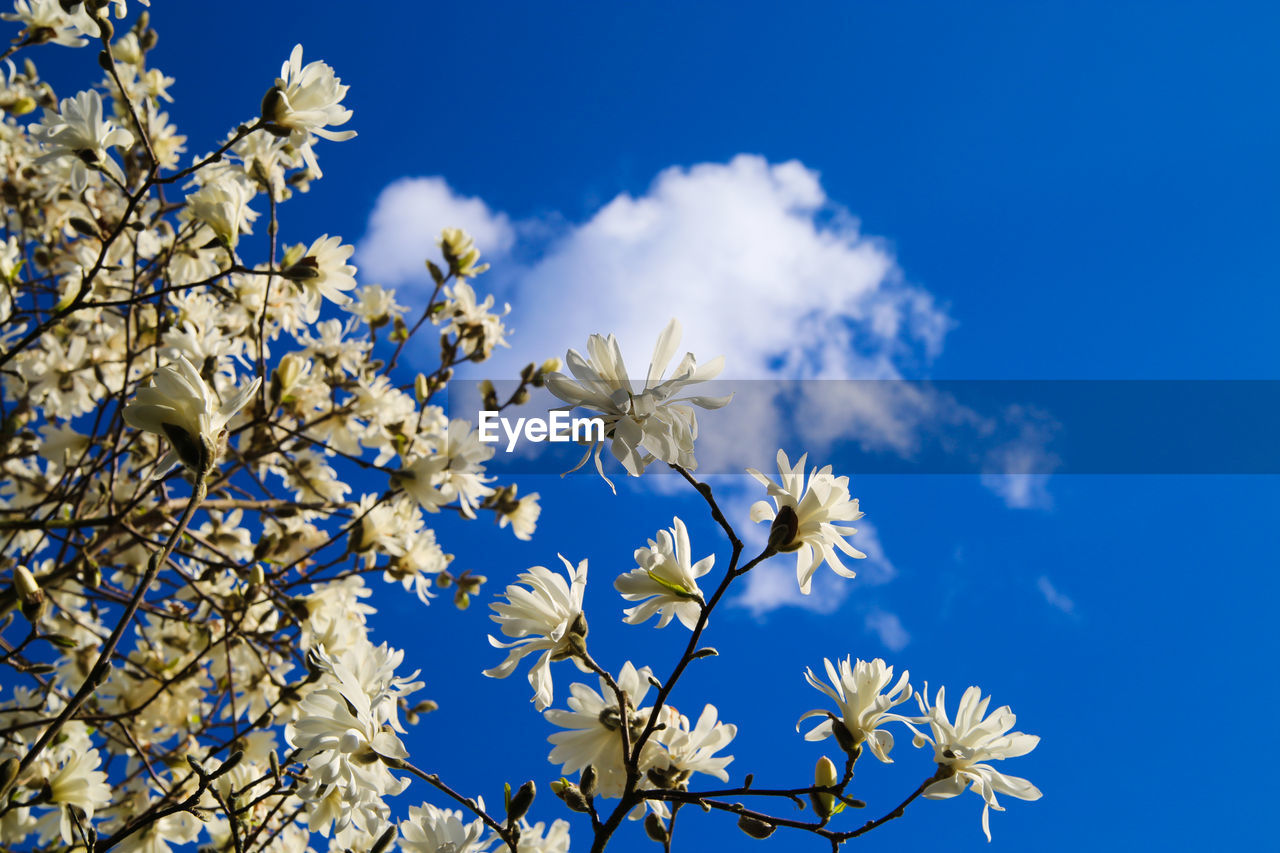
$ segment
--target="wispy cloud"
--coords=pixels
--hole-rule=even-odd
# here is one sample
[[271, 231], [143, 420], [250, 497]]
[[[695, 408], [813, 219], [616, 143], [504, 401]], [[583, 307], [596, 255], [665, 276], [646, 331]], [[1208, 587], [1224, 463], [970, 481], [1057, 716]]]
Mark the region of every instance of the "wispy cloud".
[[1052, 583], [1047, 576], [1042, 576], [1036, 581], [1039, 590], [1048, 604], [1058, 610], [1069, 615], [1075, 615], [1075, 604], [1073, 600], [1058, 590]]
[[875, 634], [884, 646], [893, 651], [900, 651], [910, 643], [910, 636], [903, 626], [900, 619], [896, 614], [880, 610], [874, 610], [865, 617], [865, 625], [867, 630]]

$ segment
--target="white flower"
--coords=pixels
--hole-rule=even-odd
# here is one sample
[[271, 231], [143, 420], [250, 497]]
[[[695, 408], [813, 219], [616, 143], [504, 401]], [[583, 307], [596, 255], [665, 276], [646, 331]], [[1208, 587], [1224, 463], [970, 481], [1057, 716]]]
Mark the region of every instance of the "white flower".
[[539, 493], [532, 493], [516, 500], [516, 486], [512, 484], [509, 488], [509, 500], [496, 507], [498, 524], [501, 529], [510, 525], [517, 539], [528, 541], [536, 529], [536, 524], [541, 512]]
[[260, 378], [256, 377], [225, 403], [219, 404], [215, 394], [185, 357], [179, 357], [176, 363], [159, 369], [152, 375], [152, 385], [138, 390], [134, 400], [124, 408], [123, 417], [128, 425], [168, 438], [171, 448], [158, 465], [154, 476], [160, 477], [176, 464], [183, 464], [196, 473], [203, 474], [214, 461], [226, 424], [248, 401], [258, 389]]
[[[616, 697], [602, 677], [599, 692], [582, 683], [573, 683], [570, 687], [569, 710], [549, 709], [543, 712], [547, 721], [566, 731], [555, 732], [547, 738], [554, 746], [548, 757], [550, 762], [562, 765], [562, 774], [578, 772], [591, 765], [597, 773], [597, 790], [603, 796], [616, 798], [622, 796], [626, 779], [620, 731], [622, 718]], [[650, 687], [651, 671], [649, 667], [636, 668], [628, 660], [617, 676], [616, 683], [629, 699], [627, 724], [633, 740], [639, 736], [648, 720], [649, 709], [638, 711], [635, 706], [642, 702]], [[661, 750], [652, 736], [646, 743], [641, 769], [648, 770]]]
[[453, 419], [443, 434], [430, 436], [427, 453], [416, 457], [401, 471], [396, 472], [395, 481], [428, 512], [438, 512], [440, 507], [456, 499], [464, 517], [473, 518], [475, 507], [480, 500], [494, 493], [494, 489], [486, 485], [495, 478], [484, 476], [483, 463], [494, 456], [495, 448], [480, 441], [478, 431], [473, 428], [470, 422], [462, 419]]
[[492, 310], [495, 302], [493, 295], [488, 295], [483, 302], [478, 302], [474, 289], [464, 280], [459, 280], [443, 289], [446, 298], [445, 307], [432, 318], [437, 322], [449, 320], [443, 332], [455, 335], [460, 351], [467, 356], [473, 356], [475, 361], [482, 361], [488, 358], [495, 346], [508, 347], [503, 319], [511, 309], [508, 303], [501, 314]]
[[326, 62], [315, 61], [302, 66], [303, 45], [297, 44], [282, 67], [274, 88], [264, 101], [264, 117], [282, 127], [292, 131], [290, 140], [300, 151], [307, 165], [317, 178], [323, 175], [311, 148], [312, 136], [318, 136], [332, 141], [343, 141], [356, 136], [355, 131], [332, 131], [327, 127], [345, 124], [352, 115], [352, 110], [341, 107], [341, 101], [350, 87], [343, 85]]
[[780, 552], [796, 551], [797, 555], [797, 577], [801, 594], [809, 594], [813, 575], [824, 561], [838, 574], [848, 579], [857, 574], [844, 566], [835, 553], [834, 547], [851, 557], [861, 559], [867, 556], [851, 546], [844, 538], [855, 533], [857, 529], [834, 522], [855, 521], [863, 517], [858, 500], [849, 498], [848, 477], [833, 477], [831, 466], [812, 470], [806, 487], [804, 471], [807, 454], [801, 456], [794, 467], [790, 466], [787, 455], [780, 449], [777, 458], [780, 475], [778, 484], [753, 468], [747, 472], [764, 485], [777, 508], [777, 512], [764, 501], [758, 501], [751, 507], [750, 517], [753, 522], [768, 520], [774, 522], [770, 537]]
[[489, 605], [496, 613], [489, 617], [500, 625], [503, 635], [517, 639], [509, 644], [489, 636], [491, 646], [511, 649], [505, 660], [496, 667], [483, 671], [489, 677], [505, 678], [513, 672], [520, 660], [531, 653], [543, 652], [530, 671], [529, 684], [535, 688], [534, 705], [540, 712], [549, 706], [553, 697], [553, 685], [549, 669], [550, 661], [573, 658], [581, 670], [590, 671], [576, 658], [588, 630], [583, 609], [583, 598], [587, 577], [587, 560], [581, 561], [576, 569], [561, 555], [568, 579], [542, 566], [536, 566], [519, 576], [517, 584], [508, 585], [504, 594], [506, 601]]
[[208, 226], [220, 240], [232, 249], [236, 247], [240, 235], [251, 233], [251, 223], [258, 214], [247, 206], [255, 194], [247, 183], [238, 176], [224, 171], [210, 178], [197, 190], [186, 198], [188, 215], [193, 219]]
[[[636, 393], [629, 378], [616, 338], [593, 335], [588, 339], [587, 358], [570, 348], [565, 361], [577, 382], [558, 372], [546, 376], [546, 386], [553, 395], [574, 407], [581, 406], [603, 414], [606, 437], [611, 440], [610, 449], [631, 476], [639, 476], [653, 459], [693, 470], [697, 467], [692, 448], [698, 431], [693, 406], [714, 410], [727, 404], [732, 397], [676, 397], [685, 387], [715, 378], [723, 368], [723, 357], [699, 368], [692, 354], [686, 353], [670, 379], [662, 379], [679, 345], [682, 327], [674, 318], [659, 336], [643, 388]], [[597, 443], [595, 459], [598, 472], [604, 477]], [[585, 464], [591, 449], [578, 465]]]
[[625, 610], [624, 621], [630, 624], [640, 624], [656, 613], [660, 614], [657, 628], [665, 627], [675, 616], [690, 630], [694, 629], [702, 610], [703, 596], [696, 579], [710, 571], [714, 563], [714, 555], [709, 555], [695, 564], [691, 563], [691, 550], [687, 529], [683, 521], [675, 516], [672, 529], [659, 531], [656, 540], [650, 540], [647, 548], [636, 549], [634, 556], [639, 567], [615, 579], [615, 587], [627, 601], [644, 601], [639, 605]]
[[340, 237], [331, 237], [326, 234], [315, 240], [306, 251], [304, 257], [293, 269], [306, 271], [306, 276], [295, 279], [305, 297], [303, 320], [313, 324], [318, 318], [322, 297], [342, 306], [349, 304], [352, 299], [344, 292], [356, 288], [356, 267], [345, 262], [354, 253], [354, 246], [342, 245]]
[[356, 817], [358, 829], [370, 830], [363, 816], [373, 819], [383, 810], [374, 802], [378, 797], [398, 795], [409, 782], [394, 776], [383, 759], [403, 759], [408, 754], [396, 733], [405, 731], [398, 720], [397, 705], [400, 698], [423, 686], [413, 680], [417, 672], [407, 678], [396, 677], [394, 671], [404, 653], [363, 641], [330, 658], [322, 648], [312, 651], [312, 660], [322, 676], [299, 704], [297, 719], [286, 727], [286, 738], [308, 769], [308, 781], [298, 794], [307, 802], [332, 803], [335, 790], [343, 805], [362, 806], [364, 810], [337, 809], [338, 830], [345, 828], [348, 818]]
[[949, 720], [944, 705], [944, 688], [939, 688], [934, 705], [929, 704], [926, 688], [916, 696], [924, 717], [916, 722], [928, 722], [933, 737], [917, 733], [914, 744], [921, 747], [926, 742], [933, 743], [936, 762], [951, 774], [926, 788], [922, 796], [932, 799], [952, 798], [970, 787], [984, 799], [983, 830], [990, 842], [989, 809], [1003, 810], [995, 798], [996, 791], [1025, 800], [1038, 800], [1042, 793], [1026, 779], [1003, 775], [986, 762], [1020, 756], [1031, 752], [1039, 742], [1038, 736], [1008, 731], [1016, 724], [1016, 717], [1006, 705], [985, 717], [991, 697], [982, 698], [980, 688], [970, 686], [962, 696], [954, 724]]
[[478, 817], [469, 823], [463, 823], [464, 815], [462, 811], [441, 809], [424, 802], [421, 807], [409, 807], [409, 819], [399, 823], [399, 846], [406, 853], [486, 853], [492, 840], [481, 840], [486, 825]]
[[719, 722], [717, 708], [707, 703], [695, 726], [690, 729], [690, 720], [671, 706], [664, 706], [660, 719], [667, 723], [666, 727], [656, 732], [655, 737], [666, 749], [666, 766], [659, 760], [647, 775], [650, 781], [661, 782], [663, 788], [683, 788], [692, 774], [698, 772], [714, 776], [722, 781], [728, 781], [729, 777], [725, 767], [734, 760], [734, 756], [715, 756], [716, 752], [728, 745], [736, 735], [737, 726]]
[[88, 749], [71, 755], [48, 781], [48, 801], [56, 806], [57, 811], [44, 817], [41, 822], [42, 826], [41, 839], [45, 841], [58, 834], [64, 843], [72, 843], [76, 838], [69, 812], [70, 807], [79, 808], [83, 813], [81, 824], [87, 827], [97, 810], [111, 802], [111, 788], [106, 784], [107, 774], [97, 769], [101, 761], [98, 750]]
[[107, 148], [132, 145], [134, 139], [131, 132], [104, 118], [102, 99], [96, 91], [88, 90], [62, 100], [56, 113], [46, 109], [44, 124], [32, 124], [29, 131], [52, 149], [37, 162], [67, 156], [75, 157], [72, 175], [73, 188], [81, 193], [87, 185], [86, 160], [102, 167], [118, 182], [124, 184], [125, 177], [119, 166], [108, 154]]
[[14, 0], [14, 12], [0, 14], [0, 19], [24, 23], [22, 38], [57, 44], [70, 47], [81, 47], [88, 43], [84, 35], [97, 36], [98, 28], [80, 4], [72, 13], [65, 12], [58, 0]]
[[[889, 713], [890, 709], [910, 699], [913, 691], [908, 682], [909, 673], [904, 671], [897, 683], [888, 692], [884, 692], [892, 680], [894, 668], [878, 658], [868, 662], [859, 659], [852, 666], [847, 656], [837, 668], [829, 658], [823, 660], [832, 688], [821, 682], [811, 669], [806, 668], [806, 681], [835, 701], [841, 712], [841, 724], [848, 734], [852, 744], [866, 743], [876, 758], [885, 763], [892, 763], [889, 754], [895, 741], [889, 732], [877, 729], [881, 723], [889, 721], [906, 722], [904, 717]], [[802, 714], [800, 721], [813, 716], [827, 717], [807, 733], [804, 738], [809, 741], [821, 740], [833, 734], [834, 721], [827, 710], [817, 709]]]
[[530, 824], [522, 818], [521, 831], [516, 853], [569, 853], [569, 822], [561, 819], [554, 821], [549, 828], [544, 822]]

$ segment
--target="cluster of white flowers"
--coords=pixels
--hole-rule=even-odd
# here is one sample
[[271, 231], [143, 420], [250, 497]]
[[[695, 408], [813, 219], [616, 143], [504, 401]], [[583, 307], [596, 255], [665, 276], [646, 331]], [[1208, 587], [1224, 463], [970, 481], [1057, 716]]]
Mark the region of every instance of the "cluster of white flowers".
[[[963, 695], [954, 724], [950, 721], [944, 706], [945, 688], [939, 688], [935, 702], [928, 701], [927, 690], [916, 695], [922, 715], [917, 717], [899, 715], [889, 710], [909, 700], [913, 694], [906, 671], [891, 688], [894, 670], [881, 659], [851, 663], [847, 657], [836, 666], [828, 659], [823, 660], [831, 686], [824, 685], [810, 669], [806, 671], [807, 682], [836, 702], [838, 715], [819, 708], [803, 714], [800, 721], [816, 716], [825, 718], [805, 735], [806, 740], [820, 740], [834, 735], [846, 751], [855, 751], [866, 745], [877, 759], [888, 764], [895, 739], [880, 725], [899, 722], [912, 730], [914, 746], [919, 747], [931, 742], [938, 771], [935, 780], [922, 791], [925, 798], [944, 799], [956, 796], [970, 787], [984, 799], [982, 829], [990, 841], [989, 809], [1003, 810], [994, 796], [997, 791], [1025, 800], [1039, 799], [1042, 793], [1027, 780], [1002, 774], [987, 762], [1022, 756], [1035, 749], [1040, 737], [1010, 731], [1017, 720], [1007, 705], [986, 716], [989, 697], [983, 699], [979, 687], [970, 687]], [[933, 736], [918, 731], [920, 725], [927, 725]]]
[[[429, 602], [444, 587], [464, 609], [487, 579], [461, 570], [427, 521], [445, 509], [471, 520], [486, 512], [520, 541], [532, 538], [542, 514], [541, 496], [499, 482], [475, 424], [434, 404], [461, 364], [482, 362], [509, 342], [508, 312], [476, 280], [488, 267], [468, 233], [447, 227], [427, 267], [435, 286], [415, 323], [393, 289], [359, 281], [352, 245], [329, 233], [277, 246], [283, 206], [320, 177], [320, 142], [350, 140], [348, 90], [331, 67], [294, 49], [254, 114], [198, 157], [164, 110], [175, 80], [149, 63], [158, 38], [145, 10], [124, 30], [125, 0], [17, 0], [5, 19], [22, 27], [6, 57], [44, 45], [101, 47], [98, 84], [60, 100], [27, 56], [0, 69], [0, 177], [6, 202], [0, 244], [0, 627], [0, 666], [18, 680], [0, 701], [0, 840], [13, 849], [104, 849], [166, 853], [175, 847], [279, 853], [327, 849], [421, 853], [568, 853], [569, 823], [530, 820], [532, 781], [507, 798], [505, 820], [409, 761], [406, 732], [435, 702], [408, 698], [424, 684], [398, 672], [406, 653], [373, 641], [368, 576], [381, 574], [390, 594]], [[504, 679], [528, 656], [534, 706], [552, 727], [550, 761], [580, 779], [551, 786], [570, 808], [590, 812], [597, 849], [628, 813], [661, 842], [679, 801], [713, 805], [690, 787], [696, 773], [728, 783], [736, 730], [711, 703], [687, 717], [667, 700], [690, 662], [716, 653], [700, 639], [731, 582], [778, 553], [795, 553], [798, 588], [807, 595], [820, 565], [853, 578], [838, 556], [864, 557], [848, 542], [862, 513], [845, 477], [778, 453], [779, 481], [748, 471], [767, 489], [749, 519], [770, 522], [767, 547], [750, 563], [707, 487], [696, 484], [734, 546], [728, 562], [694, 547], [681, 517], [633, 552], [635, 565], [612, 578], [628, 625], [681, 623], [689, 644], [664, 685], [649, 666], [603, 667], [587, 649], [586, 561], [521, 572], [491, 606], [506, 658], [483, 674]], [[852, 763], [864, 749], [890, 762], [892, 724], [910, 727], [915, 745], [933, 744], [936, 772], [918, 794], [943, 799], [971, 788], [984, 798], [983, 831], [998, 793], [1034, 800], [1040, 791], [991, 763], [1031, 752], [1039, 739], [1012, 730], [1015, 717], [969, 688], [952, 722], [940, 688], [932, 703], [882, 661], [842, 661], [806, 678], [836, 704], [805, 734], [810, 741], [834, 736]], [[523, 369], [514, 406], [538, 386], [605, 419], [605, 437], [585, 450], [602, 476], [604, 444], [632, 477], [656, 462], [695, 471], [696, 409], [720, 409], [732, 398], [693, 393], [723, 367], [678, 355], [682, 329], [675, 319], [660, 333], [644, 382], [630, 379], [614, 336], [591, 335], [585, 351]], [[844, 787], [825, 757], [811, 794], [825, 823]], [[554, 708], [553, 664], [567, 660], [599, 684], [571, 683], [566, 708]], [[445, 802], [400, 809], [396, 799], [416, 777]], [[438, 363], [426, 366], [412, 336], [422, 327], [439, 332]], [[742, 812], [743, 830], [760, 838], [776, 827]], [[620, 800], [612, 819], [597, 811], [596, 796]], [[921, 716], [894, 711], [915, 694]]]

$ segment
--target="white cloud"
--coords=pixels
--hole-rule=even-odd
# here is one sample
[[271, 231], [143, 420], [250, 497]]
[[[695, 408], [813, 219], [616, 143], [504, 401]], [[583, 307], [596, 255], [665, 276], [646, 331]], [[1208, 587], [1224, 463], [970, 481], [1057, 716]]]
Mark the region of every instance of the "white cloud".
[[441, 177], [406, 177], [391, 183], [378, 196], [364, 236], [358, 244], [355, 260], [361, 270], [363, 282], [396, 286], [428, 280], [424, 263], [427, 258], [438, 256], [437, 243], [441, 230], [446, 227], [459, 227], [468, 231], [486, 258], [496, 258], [507, 252], [515, 242], [515, 230], [506, 214], [492, 211], [482, 199], [457, 195]]
[[882, 644], [892, 651], [900, 651], [907, 646], [910, 641], [910, 636], [903, 626], [899, 617], [895, 614], [879, 610], [874, 610], [866, 616], [865, 623], [867, 630], [877, 635]]
[[727, 357], [726, 377], [897, 377], [899, 360], [926, 360], [938, 352], [950, 321], [927, 291], [907, 283], [884, 242], [863, 235], [851, 213], [829, 200], [816, 173], [795, 161], [772, 165], [759, 156], [740, 155], [728, 163], [669, 168], [658, 175], [643, 196], [620, 195], [547, 247], [540, 260], [519, 274], [520, 285], [512, 300], [518, 327], [511, 356], [513, 366], [562, 352], [569, 344], [581, 350], [590, 334], [605, 331], [616, 334], [634, 371], [642, 376], [657, 334], [672, 316], [680, 317], [686, 329], [685, 347], [705, 361], [720, 354]]
[[1075, 615], [1075, 605], [1073, 600], [1056, 589], [1047, 576], [1041, 576], [1038, 580], [1037, 585], [1046, 602], [1051, 606], [1069, 615]]

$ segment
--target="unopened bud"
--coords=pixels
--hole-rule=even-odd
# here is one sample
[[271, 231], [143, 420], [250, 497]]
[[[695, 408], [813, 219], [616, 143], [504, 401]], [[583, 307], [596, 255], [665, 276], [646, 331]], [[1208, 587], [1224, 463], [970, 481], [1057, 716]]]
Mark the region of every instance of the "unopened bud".
[[660, 816], [652, 812], [646, 816], [644, 823], [644, 828], [647, 836], [652, 840], [656, 842], [665, 844], [669, 837], [668, 831]]
[[430, 395], [430, 385], [427, 377], [423, 374], [419, 373], [415, 380], [415, 398], [419, 404], [424, 403]]
[[595, 794], [598, 775], [593, 765], [588, 764], [580, 773], [579, 786], [584, 796], [591, 798]]
[[765, 839], [771, 836], [776, 830], [776, 826], [748, 815], [741, 815], [738, 821], [738, 827], [746, 834], [750, 837], [756, 839]]
[[[814, 783], [815, 787], [828, 787], [836, 785], [839, 779], [835, 765], [830, 758], [823, 756], [818, 761], [815, 768]], [[809, 795], [815, 811], [819, 817], [824, 820], [830, 817], [836, 811], [834, 794], [814, 792]]]
[[545, 360], [539, 369], [539, 372], [545, 374], [557, 372], [561, 369], [562, 365], [561, 359], [553, 357]]
[[578, 786], [566, 779], [562, 779], [551, 783], [552, 790], [571, 810], [584, 813], [589, 813], [591, 809], [589, 802], [584, 796]]
[[527, 813], [533, 802], [536, 795], [536, 784], [531, 780], [523, 784], [510, 799], [507, 816], [509, 821], [514, 822], [519, 820]]
[[16, 588], [19, 596], [24, 603], [37, 604], [44, 602], [44, 594], [34, 576], [26, 566], [18, 565], [14, 571]]
[[262, 118], [268, 121], [274, 121], [283, 101], [281, 92], [277, 87], [273, 87], [265, 93], [261, 103], [261, 114]]

